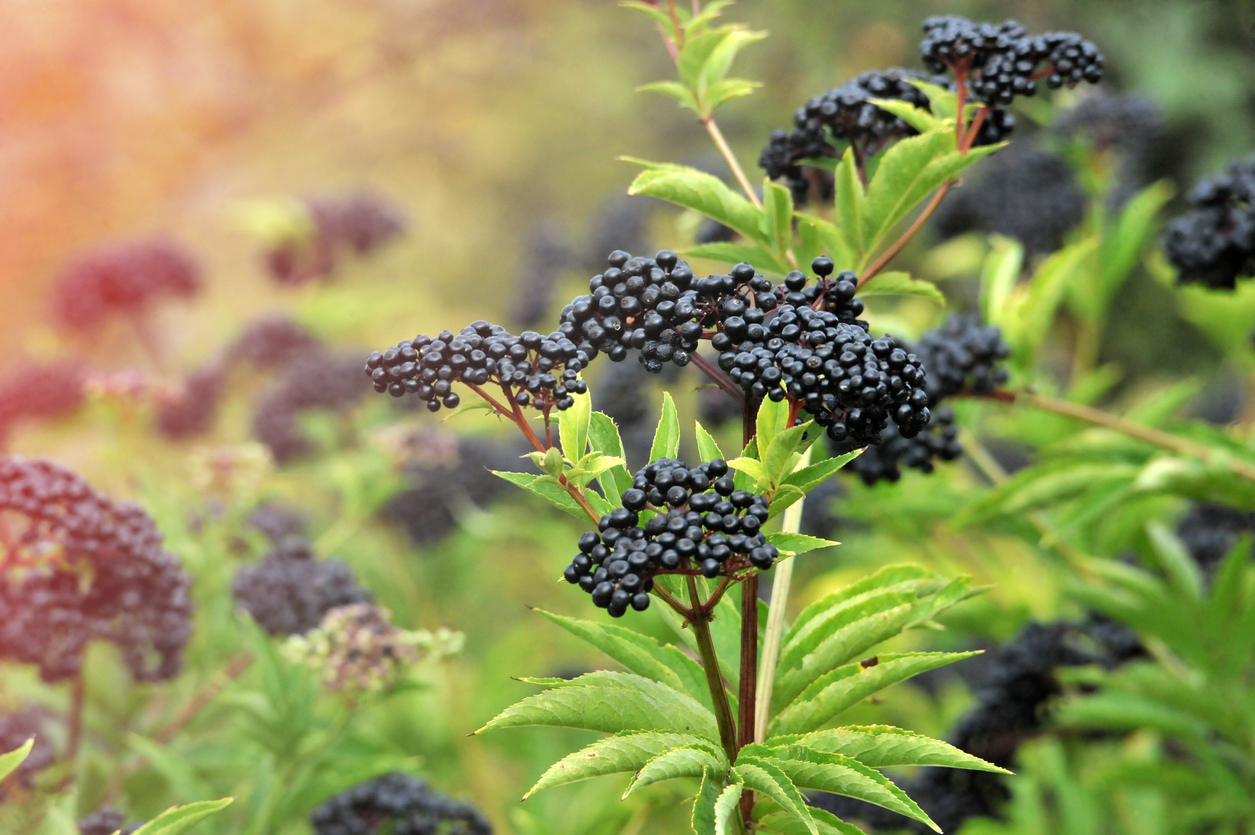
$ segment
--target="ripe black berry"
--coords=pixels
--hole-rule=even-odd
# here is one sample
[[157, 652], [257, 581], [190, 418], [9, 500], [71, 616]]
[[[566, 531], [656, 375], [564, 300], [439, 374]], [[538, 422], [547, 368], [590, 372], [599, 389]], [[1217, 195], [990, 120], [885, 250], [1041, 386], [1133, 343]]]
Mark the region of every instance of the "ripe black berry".
[[880, 481], [896, 482], [900, 479], [903, 466], [929, 473], [934, 472], [936, 460], [953, 461], [961, 457], [963, 450], [958, 441], [953, 412], [947, 407], [933, 409], [930, 425], [913, 438], [903, 438], [894, 424], [882, 431], [878, 444], [869, 446], [849, 464], [847, 469], [861, 478], [870, 487]]
[[1200, 181], [1188, 195], [1191, 210], [1169, 222], [1162, 237], [1162, 243], [1168, 259], [1177, 269], [1180, 283], [1197, 283], [1220, 289], [1234, 289], [1238, 278], [1248, 276], [1255, 272], [1255, 156], [1232, 162], [1226, 175]]
[[473, 805], [449, 797], [432, 789], [421, 779], [400, 773], [392, 773], [348, 789], [326, 801], [311, 813], [310, 822], [316, 835], [439, 835], [492, 835], [492, 825]]
[[[594, 605], [607, 609], [613, 617], [621, 617], [629, 606], [639, 612], [648, 608], [655, 575], [693, 567], [709, 578], [734, 575], [750, 568], [771, 569], [779, 553], [759, 530], [769, 517], [766, 498], [737, 489], [726, 462], [719, 458], [690, 469], [682, 460], [661, 458], [634, 474], [633, 487], [623, 493], [623, 506], [600, 518], [597, 532], [589, 531], [579, 539], [579, 551], [564, 572], [565, 579], [591, 595]], [[644, 513], [652, 515], [641, 524]]]
[[543, 336], [531, 330], [515, 336], [499, 326], [480, 320], [462, 329], [458, 336], [446, 330], [433, 337], [423, 334], [367, 358], [365, 369], [377, 392], [387, 392], [397, 398], [412, 392], [433, 412], [458, 406], [460, 399], [451, 386], [458, 383], [481, 387], [499, 387], [517, 404], [547, 412], [551, 409], [565, 410], [575, 403], [573, 395], [587, 392], [587, 385], [577, 375], [597, 354], [597, 348], [587, 341], [577, 344], [562, 331]]
[[976, 394], [990, 394], [1007, 381], [1007, 372], [997, 364], [1010, 355], [1010, 348], [1002, 340], [999, 328], [992, 326], [982, 326], [978, 317], [973, 314], [957, 314], [949, 317], [944, 324], [927, 332], [921, 338], [915, 349], [927, 374], [927, 390], [931, 405], [937, 405], [945, 398], [964, 391]]

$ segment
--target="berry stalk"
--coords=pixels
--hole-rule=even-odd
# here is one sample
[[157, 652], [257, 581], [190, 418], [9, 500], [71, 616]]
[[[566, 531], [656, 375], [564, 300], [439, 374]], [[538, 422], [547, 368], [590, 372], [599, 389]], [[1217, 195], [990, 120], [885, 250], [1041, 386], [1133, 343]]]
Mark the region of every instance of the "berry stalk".
[[738, 752], [736, 729], [709, 626], [709, 613], [705, 612], [694, 577], [690, 575], [686, 578], [691, 609], [695, 615], [690, 621], [693, 628], [701, 660], [711, 695], [722, 746], [730, 762], [734, 762]]
[[870, 265], [858, 279], [858, 288], [862, 287], [879, 273], [898, 255], [920, 230], [940, 205], [942, 200], [956, 182], [952, 180], [942, 185], [934, 194], [932, 198], [909, 228], [887, 249]]

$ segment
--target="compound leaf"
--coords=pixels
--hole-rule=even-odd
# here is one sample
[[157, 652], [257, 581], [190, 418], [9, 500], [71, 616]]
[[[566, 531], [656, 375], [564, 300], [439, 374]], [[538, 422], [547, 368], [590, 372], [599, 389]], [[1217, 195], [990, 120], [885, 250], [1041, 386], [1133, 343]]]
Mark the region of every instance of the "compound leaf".
[[700, 778], [708, 770], [726, 768], [725, 758], [720, 754], [713, 753], [718, 749], [708, 743], [704, 744], [700, 743], [683, 747], [676, 747], [661, 753], [642, 766], [623, 794], [624, 799], [636, 791], [654, 783], [681, 778]]
[[629, 195], [639, 194], [659, 198], [697, 211], [731, 228], [748, 239], [770, 246], [771, 242], [763, 235], [761, 228], [763, 213], [715, 176], [684, 166], [660, 164], [629, 158], [623, 159], [647, 166], [646, 170], [639, 174], [629, 188]]
[[524, 797], [525, 799], [547, 788], [616, 773], [635, 772], [663, 752], [679, 747], [703, 743], [699, 737], [684, 734], [646, 732], [624, 734], [604, 738], [564, 758], [550, 767]]

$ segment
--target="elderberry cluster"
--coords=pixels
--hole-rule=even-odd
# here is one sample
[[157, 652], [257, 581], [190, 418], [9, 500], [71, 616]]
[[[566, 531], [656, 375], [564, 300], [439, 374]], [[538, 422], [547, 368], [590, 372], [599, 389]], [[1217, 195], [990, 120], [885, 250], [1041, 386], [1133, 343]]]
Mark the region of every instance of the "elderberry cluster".
[[85, 369], [78, 362], [61, 360], [41, 363], [24, 362], [6, 370], [0, 381], [0, 443], [4, 440], [15, 425], [24, 421], [51, 421], [69, 415], [78, 410], [84, 400]]
[[1177, 269], [1181, 283], [1197, 283], [1217, 289], [1235, 289], [1238, 278], [1255, 274], [1255, 156], [1232, 162], [1226, 175], [1203, 180], [1187, 195], [1191, 210], [1169, 222], [1162, 237], [1162, 243], [1168, 259]]
[[451, 798], [432, 789], [422, 779], [399, 773], [392, 773], [348, 789], [326, 801], [311, 813], [310, 819], [315, 835], [467, 835], [492, 835], [492, 825], [472, 804]]
[[226, 367], [215, 361], [211, 361], [189, 373], [177, 391], [158, 401], [156, 413], [156, 424], [159, 431], [164, 437], [174, 440], [183, 439], [206, 432], [212, 427], [217, 415], [218, 405], [226, 385]]
[[433, 337], [421, 334], [383, 352], [373, 352], [367, 359], [365, 369], [377, 392], [387, 392], [397, 398], [413, 392], [433, 412], [459, 406], [460, 396], [451, 388], [456, 382], [483, 387], [491, 383], [510, 389], [515, 403], [547, 411], [551, 408], [565, 410], [575, 403], [572, 395], [587, 392], [587, 385], [577, 375], [597, 354], [597, 348], [587, 343], [576, 344], [561, 331], [545, 336], [530, 330], [515, 337], [500, 326], [479, 320], [464, 328], [456, 335], [446, 330]]
[[70, 264], [57, 277], [52, 296], [53, 314], [57, 322], [67, 328], [95, 328], [114, 315], [137, 316], [157, 299], [164, 297], [191, 297], [200, 291], [202, 282], [200, 267], [192, 255], [180, 245], [164, 239], [150, 239], [101, 246]]
[[695, 321], [696, 311], [693, 292], [694, 276], [690, 268], [669, 250], [660, 251], [651, 259], [633, 256], [621, 250], [616, 250], [607, 257], [608, 269], [589, 280], [589, 294], [579, 296], [563, 309], [559, 331], [570, 339], [580, 339], [590, 347], [589, 358], [603, 352], [613, 362], [624, 361], [630, 348], [640, 350], [640, 361], [650, 370], [656, 372], [669, 362], [681, 367], [688, 364], [702, 334], [702, 326]]
[[331, 276], [340, 265], [344, 254], [350, 252], [360, 256], [369, 254], [406, 231], [406, 217], [397, 207], [378, 195], [362, 193], [340, 197], [312, 199], [303, 201], [314, 231], [308, 236], [284, 241], [264, 254], [264, 263], [271, 277], [278, 284], [292, 286]]
[[962, 392], [977, 394], [991, 394], [1008, 379], [1007, 371], [998, 365], [1010, 355], [1010, 348], [1002, 339], [1000, 330], [994, 326], [983, 326], [977, 314], [956, 314], [951, 316], [940, 326], [924, 333], [915, 349], [928, 373], [927, 390], [931, 404], [936, 405], [946, 398]]
[[[588, 531], [579, 539], [579, 551], [563, 574], [566, 580], [590, 594], [595, 605], [620, 618], [630, 607], [640, 612], [648, 608], [655, 575], [695, 566], [707, 579], [750, 569], [770, 570], [779, 554], [759, 530], [768, 517], [768, 505], [764, 497], [737, 488], [726, 461], [716, 459], [691, 468], [679, 459], [660, 459], [635, 474], [632, 488], [623, 493], [622, 506], [600, 518], [597, 531]], [[655, 513], [641, 526], [641, 512]]]
[[1093, 44], [1072, 32], [1054, 32], [1031, 37], [1017, 21], [1008, 20], [1000, 24], [977, 23], [955, 15], [926, 18], [923, 27], [925, 37], [920, 46], [921, 57], [928, 68], [935, 73], [949, 71], [967, 78], [975, 98], [991, 106], [1010, 104], [1016, 96], [1033, 96], [1037, 91], [1037, 80], [1045, 77], [1047, 87], [1053, 90], [1066, 86], [1072, 88], [1081, 82], [1098, 83], [1103, 77], [1104, 58]]
[[904, 438], [895, 425], [888, 426], [882, 431], [879, 443], [868, 447], [847, 466], [849, 470], [860, 477], [868, 487], [882, 481], [896, 482], [900, 479], [903, 466], [929, 473], [934, 472], [936, 460], [953, 461], [962, 456], [964, 450], [958, 440], [953, 411], [946, 407], [933, 409], [930, 425], [913, 438]]
[[191, 629], [190, 579], [172, 555], [162, 550], [160, 534], [152, 520], [138, 505], [110, 501], [71, 470], [48, 461], [9, 457], [0, 459], [0, 511], [9, 533], [9, 569], [0, 578], [0, 658], [38, 665], [44, 681], [53, 682], [73, 677], [81, 670], [83, 651], [90, 640], [107, 640], [117, 645], [134, 678], [142, 681], [167, 680], [178, 672]]
[[304, 634], [318, 627], [327, 612], [340, 606], [373, 601], [373, 594], [358, 585], [349, 567], [335, 559], [316, 559], [309, 542], [297, 534], [278, 541], [259, 563], [242, 566], [236, 573], [232, 588], [237, 605], [249, 613], [262, 629], [273, 635]]
[[127, 816], [119, 810], [111, 806], [106, 805], [84, 818], [77, 821], [79, 835], [131, 835], [144, 824], [138, 821], [126, 824]]
[[342, 353], [324, 349], [298, 357], [288, 364], [274, 385], [262, 391], [253, 406], [252, 429], [259, 441], [266, 445], [275, 461], [283, 465], [311, 451], [313, 444], [300, 428], [299, 417], [301, 413], [310, 409], [342, 414], [355, 406], [369, 392], [369, 385], [359, 376], [360, 358], [356, 353]]
[[266, 370], [282, 369], [302, 356], [322, 349], [322, 342], [303, 326], [284, 314], [265, 314], [248, 322], [226, 352], [230, 360], [244, 362], [257, 369]]

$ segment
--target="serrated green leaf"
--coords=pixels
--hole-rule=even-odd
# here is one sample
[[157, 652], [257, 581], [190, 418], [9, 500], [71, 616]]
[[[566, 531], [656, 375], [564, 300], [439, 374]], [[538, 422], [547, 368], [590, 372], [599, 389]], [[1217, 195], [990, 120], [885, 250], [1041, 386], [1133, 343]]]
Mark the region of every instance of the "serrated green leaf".
[[877, 771], [849, 757], [797, 746], [764, 750], [763, 756], [782, 771], [797, 788], [829, 792], [854, 798], [877, 805], [923, 823], [938, 832], [942, 831], [905, 792]]
[[924, 93], [929, 99], [931, 112], [941, 119], [946, 120], [955, 120], [957, 113], [957, 96], [955, 92], [934, 84], [913, 78], [903, 78], [908, 82]]
[[696, 246], [685, 250], [683, 254], [687, 257], [708, 259], [730, 264], [735, 264], [743, 262], [751, 264], [758, 272], [777, 275], [782, 275], [790, 269], [765, 247], [723, 242], [715, 242]]
[[1096, 316], [1104, 314], [1111, 299], [1139, 263], [1143, 252], [1158, 230], [1158, 213], [1174, 196], [1174, 188], [1169, 181], [1164, 180], [1151, 185], [1130, 199], [1124, 206], [1114, 224], [1104, 232], [1098, 263], [1098, 280], [1091, 285]]
[[692, 209], [731, 228], [748, 239], [769, 246], [771, 242], [763, 237], [761, 230], [762, 212], [716, 177], [688, 167], [655, 163], [624, 157], [628, 161], [647, 166], [647, 170], [640, 173], [629, 187], [628, 194], [651, 196]]
[[897, 271], [879, 273], [861, 287], [858, 292], [859, 296], [886, 295], [914, 296], [928, 299], [942, 306], [946, 304], [945, 297], [937, 286], [931, 282], [913, 279], [908, 273]]
[[[588, 516], [580, 505], [574, 500], [563, 486], [549, 476], [521, 473], [491, 471], [497, 476], [538, 496], [558, 508], [585, 522], [589, 521]], [[596, 507], [594, 500], [602, 498], [593, 493], [587, 493], [590, 503]]]
[[184, 806], [170, 808], [136, 830], [135, 835], [181, 835], [189, 830], [208, 817], [224, 809], [232, 803], [235, 798], [224, 798], [219, 800], [195, 802]]
[[[866, 250], [866, 224], [864, 216], [866, 197], [864, 185], [860, 176], [852, 148], [847, 148], [835, 173], [834, 185], [837, 226], [847, 251], [842, 253], [852, 259], [845, 262], [837, 261], [838, 268], [855, 269], [858, 259]], [[829, 245], [842, 243], [833, 240], [831, 232], [819, 226], [820, 234]]]
[[621, 7], [637, 11], [649, 17], [656, 23], [664, 27], [664, 31], [674, 38], [675, 34], [671, 19], [669, 15], [656, 6], [639, 0], [622, 0], [619, 4]]
[[602, 673], [593, 678], [602, 686], [584, 686], [577, 683], [590, 677], [582, 676], [570, 685], [530, 696], [507, 708], [476, 733], [502, 728], [532, 726], [567, 727], [611, 733], [634, 731], [652, 731], [690, 734], [716, 741], [719, 737], [713, 714], [689, 696], [667, 686], [636, 675]]
[[1060, 727], [1112, 731], [1154, 730], [1176, 737], [1201, 741], [1205, 740], [1211, 732], [1206, 723], [1180, 710], [1131, 694], [1115, 692], [1104, 692], [1091, 696], [1065, 702], [1058, 711], [1054, 719]]
[[798, 487], [788, 484], [783, 484], [778, 486], [771, 500], [769, 508], [769, 518], [775, 518], [790, 506], [805, 497], [806, 493]]
[[730, 835], [735, 831], [730, 824], [734, 815], [739, 814], [739, 806], [743, 783], [738, 779], [728, 784], [720, 794], [714, 805], [714, 829], [715, 835]]
[[674, 81], [660, 81], [641, 85], [636, 88], [636, 92], [654, 92], [674, 99], [682, 108], [690, 110], [696, 113], [700, 113], [699, 105], [692, 92], [681, 83]]
[[814, 250], [805, 256], [798, 252], [799, 263], [808, 264], [824, 250], [832, 258], [839, 269], [854, 269], [858, 262], [858, 252], [842, 230], [836, 225], [824, 219], [797, 212], [799, 235], [803, 241], [813, 241], [808, 245]]
[[[765, 809], [769, 808], [773, 811], [763, 813], [758, 819], [760, 830], [778, 835], [807, 835], [809, 829], [800, 820], [785, 813], [775, 804], [761, 804]], [[865, 835], [861, 829], [845, 822], [825, 810], [813, 807], [809, 810], [819, 835]]]
[[817, 829], [809, 812], [809, 808], [801, 794], [777, 761], [770, 759], [740, 755], [733, 770], [743, 781], [746, 788], [760, 792], [778, 804], [783, 811], [801, 821], [812, 835], [817, 835]]
[[766, 540], [781, 551], [798, 555], [822, 548], [835, 546], [840, 543], [799, 533], [773, 532], [766, 534]]
[[699, 791], [695, 799], [691, 822], [695, 835], [716, 835], [716, 805], [723, 790], [720, 786], [713, 781], [713, 777], [710, 772], [706, 772], [703, 776]]
[[[734, 469], [733, 473], [736, 489], [749, 490], [753, 490], [756, 481], [746, 472]], [[757, 438], [755, 435], [749, 442], [742, 451], [740, 458], [755, 460], [759, 459]]]
[[1008, 303], [1023, 268], [1024, 246], [1016, 240], [1000, 236], [991, 236], [991, 246], [982, 268], [981, 279], [980, 305], [983, 321], [1000, 326], [1007, 338], [1014, 339], [1014, 334], [1008, 331], [1015, 326], [1008, 310]]
[[[779, 433], [787, 429], [789, 406], [787, 401], [774, 402], [766, 398], [760, 405], [755, 419], [755, 439], [758, 450], [766, 449]], [[753, 457], [762, 459], [761, 454]]]
[[783, 484], [796, 486], [805, 493], [808, 493], [820, 484], [832, 477], [847, 464], [862, 453], [862, 449], [826, 459], [817, 463], [793, 472], [784, 478]]
[[847, 726], [805, 734], [770, 738], [763, 743], [766, 747], [801, 746], [828, 753], [837, 754], [852, 758], [871, 768], [910, 766], [937, 766], [1009, 774], [1006, 770], [965, 752], [945, 742], [888, 725]]
[[740, 473], [744, 473], [757, 484], [766, 484], [770, 482], [765, 465], [762, 462], [752, 458], [743, 457], [739, 457], [728, 462], [728, 466]]
[[660, 644], [651, 637], [627, 628], [611, 624], [602, 624], [563, 616], [536, 609], [539, 614], [600, 650], [634, 674], [650, 679], [687, 693], [703, 703], [708, 703], [710, 698], [705, 676], [699, 664], [674, 646]]
[[[785, 477], [791, 473], [800, 455], [818, 435], [813, 422], [779, 430], [767, 445], [766, 451], [761, 457], [768, 481], [773, 487], [782, 483]], [[812, 433], [809, 439], [805, 437], [808, 431]]]
[[863, 253], [870, 253], [897, 223], [911, 211], [920, 199], [915, 196], [923, 190], [925, 195], [943, 181], [934, 183], [928, 172], [932, 164], [955, 150], [954, 136], [950, 132], [935, 131], [901, 140], [880, 155], [880, 161], [876, 171], [868, 185], [862, 212], [864, 244]]
[[969, 652], [965, 653], [909, 653], [880, 655], [876, 666], [864, 667], [859, 663], [846, 665], [820, 677], [800, 695], [794, 703], [780, 712], [771, 724], [769, 736], [811, 732], [818, 729], [848, 708], [880, 690], [926, 671], [950, 664], [980, 653]]
[[580, 461], [586, 453], [591, 417], [591, 397], [587, 391], [582, 394], [572, 393], [568, 395], [574, 402], [572, 406], [558, 412], [559, 436], [563, 454], [572, 463]]
[[29, 755], [33, 747], [34, 741], [33, 737], [18, 748], [0, 756], [0, 781], [2, 781], [15, 771], [25, 760]]
[[566, 477], [576, 485], [582, 487], [594, 478], [599, 477], [613, 468], [618, 467], [622, 468], [626, 462], [621, 458], [607, 457], [598, 452], [591, 452], [575, 466], [566, 470]]
[[698, 422], [696, 425], [696, 436], [699, 454], [703, 462], [706, 462], [717, 459], [724, 459], [724, 456], [713, 436]]
[[[698, 14], [692, 16], [683, 22], [686, 38], [700, 34], [701, 30], [708, 25], [721, 14], [723, 9], [733, 4], [733, 0], [715, 0], [706, 4]], [[682, 7], [677, 6], [677, 12], [683, 12]]]
[[680, 51], [677, 63], [677, 73], [681, 81], [690, 89], [697, 92], [702, 79], [702, 74], [710, 57], [715, 51], [736, 29], [732, 26], [722, 26], [687, 40], [684, 46]]
[[[593, 412], [590, 417], [589, 432], [589, 441], [592, 448], [606, 456], [627, 461], [618, 428], [612, 418], [600, 412]], [[616, 506], [620, 504], [622, 492], [631, 488], [632, 478], [625, 462], [623, 466], [612, 468], [597, 478], [608, 502]]]
[[[934, 590], [941, 587], [945, 581], [934, 573], [915, 564], [897, 564], [884, 567], [841, 589], [832, 592], [804, 608], [787, 631], [782, 643], [782, 650], [792, 644], [802, 635], [815, 628], [812, 622], [817, 618], [833, 616], [839, 605], [882, 590], [908, 590], [917, 588], [922, 584], [931, 584], [930, 588]], [[901, 584], [909, 584], [901, 589], [891, 589]]]
[[712, 112], [728, 100], [749, 95], [762, 86], [761, 82], [737, 78], [729, 78], [715, 82], [707, 88], [704, 99], [704, 103], [708, 113]]
[[764, 179], [763, 186], [763, 234], [771, 243], [771, 247], [774, 252], [783, 253], [787, 250], [792, 237], [793, 205], [792, 193], [789, 189], [774, 183], [769, 179]]
[[662, 411], [651, 448], [650, 457], [651, 462], [666, 458], [675, 458], [678, 454], [680, 435], [678, 415], [674, 402], [669, 392], [664, 392]]
[[726, 768], [726, 759], [712, 751], [713, 746], [708, 743], [701, 743], [689, 746], [678, 747], [662, 752], [642, 766], [621, 797], [625, 799], [636, 791], [649, 785], [667, 780], [685, 778], [700, 778], [708, 770]]
[[[767, 32], [756, 31], [737, 25], [727, 27], [727, 33], [710, 52], [702, 66], [694, 88], [698, 98], [706, 107], [703, 117], [708, 115], [718, 104], [712, 94], [725, 80], [738, 53], [747, 46], [767, 38]], [[743, 84], [754, 84], [751, 82], [734, 79]]]
[[647, 732], [643, 733], [631, 733], [604, 738], [581, 750], [569, 755], [550, 767], [524, 797], [525, 799], [547, 788], [616, 773], [635, 772], [661, 753], [674, 748], [701, 744], [702, 740], [694, 735]]
[[903, 100], [868, 99], [868, 102], [883, 110], [887, 111], [898, 117], [921, 133], [953, 129], [953, 125], [947, 125], [945, 120], [936, 116], [928, 110], [917, 107]]

